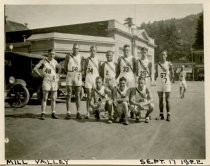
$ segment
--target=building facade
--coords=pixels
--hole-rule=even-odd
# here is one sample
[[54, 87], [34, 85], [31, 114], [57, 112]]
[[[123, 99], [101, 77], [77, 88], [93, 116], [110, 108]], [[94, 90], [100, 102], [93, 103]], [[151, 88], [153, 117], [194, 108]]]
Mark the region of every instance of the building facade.
[[[14, 48], [13, 51], [23, 52], [27, 52], [41, 54], [45, 53], [49, 49], [55, 49], [55, 50], [60, 58], [64, 58], [66, 53], [71, 51], [73, 43], [77, 42], [80, 46], [80, 54], [86, 58], [89, 54], [90, 45], [96, 45], [99, 58], [101, 61], [105, 61], [105, 54], [107, 50], [111, 50], [115, 52], [114, 56], [115, 62], [118, 58], [118, 57], [123, 55], [123, 47], [126, 43], [131, 46], [131, 52], [134, 57], [140, 57], [140, 51], [142, 47], [146, 47], [148, 51], [148, 56], [153, 65], [152, 78], [154, 78], [154, 49], [156, 46], [153, 39], [148, 36], [145, 30], [138, 30], [136, 27], [130, 28], [122, 24], [115, 20], [109, 20], [105, 21], [102, 21], [69, 25], [44, 28], [27, 30], [27, 34], [31, 35], [23, 42], [13, 43], [8, 43], [7, 50], [9, 45], [13, 44]], [[13, 34], [17, 33], [18, 36], [18, 32], [12, 32]], [[21, 33], [24, 33], [24, 29]], [[9, 34], [10, 32], [6, 32]]]

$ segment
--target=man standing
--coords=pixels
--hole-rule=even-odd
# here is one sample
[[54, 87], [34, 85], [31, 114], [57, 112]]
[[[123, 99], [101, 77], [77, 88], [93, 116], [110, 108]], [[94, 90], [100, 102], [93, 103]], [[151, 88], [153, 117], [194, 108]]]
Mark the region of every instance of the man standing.
[[136, 68], [136, 64], [135, 59], [130, 53], [130, 46], [126, 44], [125, 46], [124, 44], [123, 51], [124, 55], [120, 57], [119, 57], [117, 65], [117, 70], [116, 74], [118, 78], [119, 81], [119, 78], [124, 77], [125, 77], [127, 81], [126, 83], [128, 88], [135, 89], [136, 85], [135, 78]]
[[110, 51], [107, 51], [106, 55], [107, 61], [102, 64], [100, 68], [100, 75], [103, 79], [103, 80], [105, 87], [111, 90], [113, 90], [113, 89], [116, 85], [116, 67], [117, 67], [115, 63], [113, 61], [113, 51], [109, 50]]
[[151, 79], [152, 64], [148, 59], [147, 54], [148, 56], [148, 50], [144, 47], [142, 47], [141, 50], [141, 57], [139, 59], [138, 58], [136, 62], [137, 66], [137, 76], [145, 79], [147, 87], [149, 87]]
[[[59, 74], [61, 70], [61, 68], [57, 62], [54, 58], [55, 58], [55, 53], [53, 49], [49, 49], [48, 52], [48, 57], [45, 58], [40, 61], [34, 68], [34, 72], [38, 75], [43, 78], [42, 87], [43, 94], [42, 103], [41, 109], [42, 111], [40, 119], [43, 120], [45, 120], [45, 115], [46, 105], [48, 97], [49, 92], [51, 92], [51, 107], [52, 113], [51, 117], [54, 119], [59, 119], [59, 117], [55, 115], [55, 110], [57, 94], [58, 87], [58, 83], [59, 77], [57, 73], [56, 72], [57, 69]], [[42, 70], [42, 72], [39, 72], [40, 67]]]
[[186, 72], [184, 71], [184, 67], [182, 64], [181, 69], [181, 70], [179, 74], [180, 88], [180, 95], [181, 99], [184, 98], [184, 95], [186, 91], [187, 86], [186, 81], [185, 77], [186, 79]]
[[84, 67], [85, 77], [85, 87], [87, 95], [87, 99], [86, 103], [87, 113], [85, 117], [87, 120], [89, 117], [89, 106], [90, 102], [91, 94], [92, 89], [95, 88], [95, 81], [97, 76], [98, 78], [99, 74], [99, 61], [96, 55], [97, 47], [92, 45], [90, 48], [90, 56], [86, 59]]
[[172, 81], [174, 77], [174, 73], [173, 68], [171, 62], [170, 62], [166, 60], [167, 56], [167, 52], [168, 51], [164, 50], [160, 53], [160, 61], [157, 65], [156, 67], [156, 71], [155, 78], [157, 78], [156, 82], [157, 84], [157, 91], [159, 99], [159, 105], [160, 113], [158, 119], [164, 120], [164, 116], [163, 111], [164, 107], [163, 100], [163, 95], [165, 92], [165, 96], [167, 115], [167, 119], [165, 120], [169, 121], [171, 120], [170, 111], [170, 102], [171, 84], [171, 79]]
[[77, 110], [76, 119], [82, 119], [81, 115], [80, 114], [80, 95], [82, 83], [82, 69], [81, 65], [82, 61], [81, 57], [79, 53], [79, 47], [78, 43], [74, 43], [73, 46], [73, 53], [70, 53], [66, 55], [64, 66], [64, 69], [67, 74], [66, 79], [67, 95], [66, 100], [67, 114], [66, 118], [67, 120], [71, 118], [70, 104], [71, 102], [72, 89], [74, 88], [75, 91], [76, 103]]

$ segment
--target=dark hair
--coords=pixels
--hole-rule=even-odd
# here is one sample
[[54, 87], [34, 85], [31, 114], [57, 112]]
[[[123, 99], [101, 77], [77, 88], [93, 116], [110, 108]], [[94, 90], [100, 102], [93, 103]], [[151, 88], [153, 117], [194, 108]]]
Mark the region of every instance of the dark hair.
[[48, 49], [48, 53], [52, 52], [54, 49]]
[[95, 48], [97, 49], [97, 46], [96, 45], [92, 45], [91, 44], [90, 49]]
[[138, 79], [138, 81], [143, 80], [141, 81], [145, 81], [145, 77], [139, 76]]
[[121, 77], [119, 80], [119, 82], [123, 81], [127, 82], [127, 79], [125, 77]]
[[130, 45], [126, 44], [123, 46], [123, 49], [127, 48], [125, 47], [130, 47]]
[[74, 47], [75, 46], [79, 46], [79, 44], [78, 43], [74, 43], [73, 46]]
[[115, 53], [111, 50], [108, 50], [106, 53], [107, 56], [108, 54], [109, 53], [113, 53], [111, 54]]
[[96, 78], [96, 82], [98, 80], [102, 80], [102, 77], [101, 76], [97, 76]]
[[145, 51], [143, 50], [147, 51], [149, 50], [145, 47], [141, 47], [141, 51]]
[[165, 49], [163, 49], [160, 51], [160, 55], [161, 54], [164, 52], [168, 53], [169, 52]]

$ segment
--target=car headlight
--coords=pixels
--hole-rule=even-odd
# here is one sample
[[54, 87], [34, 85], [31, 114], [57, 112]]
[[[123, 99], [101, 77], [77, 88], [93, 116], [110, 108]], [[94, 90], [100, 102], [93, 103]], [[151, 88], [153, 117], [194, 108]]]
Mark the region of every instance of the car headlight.
[[15, 83], [15, 77], [11, 76], [9, 78], [9, 83], [11, 84]]

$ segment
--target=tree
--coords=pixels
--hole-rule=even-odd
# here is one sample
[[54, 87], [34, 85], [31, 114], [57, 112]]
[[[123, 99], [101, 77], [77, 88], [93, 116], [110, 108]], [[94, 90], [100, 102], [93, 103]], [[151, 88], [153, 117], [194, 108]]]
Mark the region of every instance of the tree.
[[195, 38], [195, 43], [194, 41], [193, 47], [196, 49], [203, 49], [204, 45], [203, 36], [203, 13], [201, 13], [198, 19], [196, 31]]

